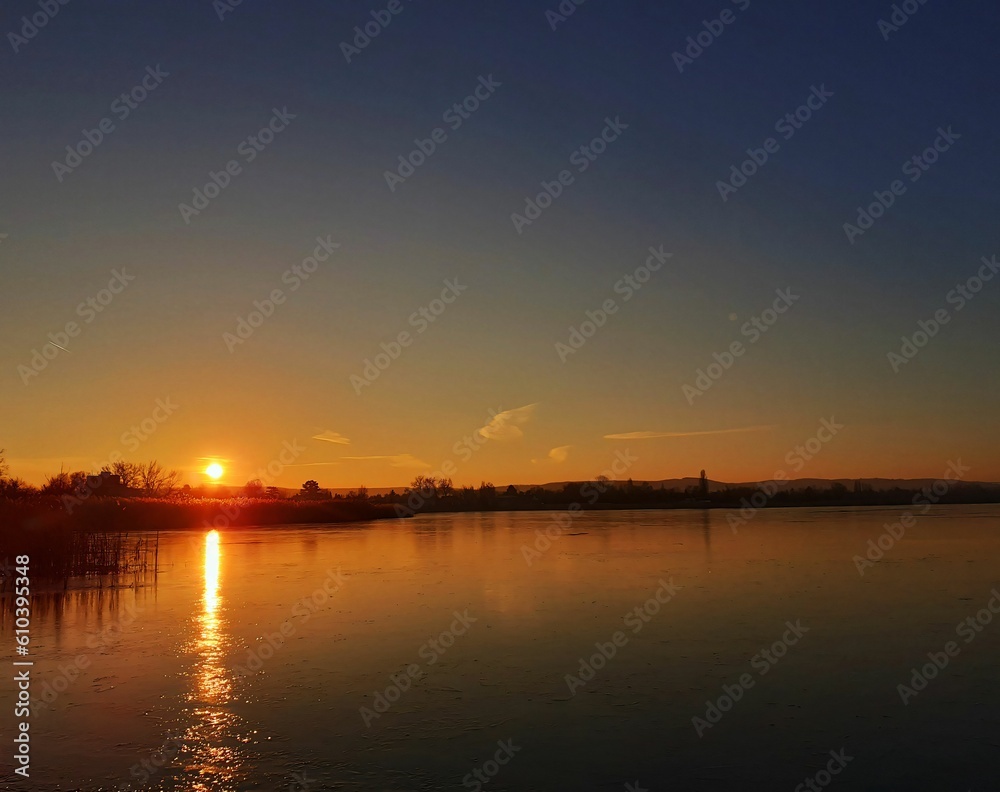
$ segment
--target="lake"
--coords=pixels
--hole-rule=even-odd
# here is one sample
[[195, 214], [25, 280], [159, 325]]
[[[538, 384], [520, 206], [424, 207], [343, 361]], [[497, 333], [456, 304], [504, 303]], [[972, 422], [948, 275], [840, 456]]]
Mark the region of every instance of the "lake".
[[[370, 524], [161, 534], [157, 585], [37, 595], [32, 606], [31, 782], [17, 779], [4, 759], [7, 789], [651, 790], [795, 789], [806, 781], [836, 790], [982, 790], [996, 788], [1000, 717], [1000, 530], [1000, 506], [952, 506], [932, 509], [892, 537], [904, 508], [764, 509], [734, 532], [723, 510], [585, 512], [555, 529], [552, 512], [436, 514]], [[4, 685], [4, 734], [11, 736], [13, 684]], [[882, 559], [871, 564], [858, 562], [880, 538]], [[2, 640], [13, 647], [13, 623], [5, 611]]]

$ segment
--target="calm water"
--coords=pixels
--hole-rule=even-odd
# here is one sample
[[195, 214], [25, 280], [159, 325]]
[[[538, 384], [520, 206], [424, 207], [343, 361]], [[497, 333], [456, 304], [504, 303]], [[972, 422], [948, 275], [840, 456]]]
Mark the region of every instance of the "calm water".
[[[32, 720], [31, 781], [6, 776], [7, 789], [195, 789], [490, 790], [625, 790], [628, 782], [649, 790], [790, 790], [827, 769], [831, 751], [844, 751], [838, 774], [819, 778], [835, 790], [996, 790], [1000, 741], [1000, 618], [987, 610], [993, 588], [1000, 588], [1000, 507], [948, 507], [925, 514], [863, 577], [852, 560], [903, 511], [895, 508], [764, 510], [734, 535], [721, 511], [584, 513], [529, 565], [523, 551], [552, 520], [551, 513], [440, 515], [360, 526], [175, 534], [161, 538], [159, 579], [156, 587], [38, 597], [33, 606], [33, 697], [46, 699]], [[945, 667], [904, 705], [897, 688], [951, 640], [958, 648]], [[600, 650], [615, 654], [591, 675], [580, 663]], [[955, 627], [984, 608], [980, 630]], [[1, 731], [9, 737], [13, 706], [6, 700]], [[692, 718], [718, 721], [698, 734]], [[10, 647], [12, 626], [6, 616], [1, 637]], [[709, 699], [728, 711], [706, 712]]]

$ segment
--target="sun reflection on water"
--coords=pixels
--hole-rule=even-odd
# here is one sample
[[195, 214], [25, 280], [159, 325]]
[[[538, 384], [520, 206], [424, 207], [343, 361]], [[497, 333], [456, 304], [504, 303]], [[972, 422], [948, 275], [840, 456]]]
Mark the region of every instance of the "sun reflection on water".
[[204, 601], [204, 610], [206, 614], [214, 614], [218, 606], [219, 566], [220, 560], [219, 535], [218, 531], [212, 530], [206, 536], [204, 571], [205, 584]]
[[199, 611], [194, 618], [195, 634], [188, 648], [195, 656], [195, 665], [192, 671], [192, 688], [187, 697], [191, 710], [192, 721], [185, 732], [184, 743], [188, 749], [185, 764], [186, 771], [191, 774], [190, 790], [231, 790], [245, 777], [245, 758], [242, 745], [249, 740], [247, 735], [240, 733], [241, 720], [228, 706], [233, 700], [233, 674], [224, 662], [232, 641], [226, 633], [224, 599], [220, 591], [221, 550], [219, 533], [213, 530], [205, 535], [204, 570], [204, 589]]
[[213, 530], [206, 535], [204, 569], [204, 592], [202, 600], [202, 610], [197, 620], [200, 628], [196, 649], [201, 658], [198, 675], [197, 698], [204, 703], [220, 705], [231, 699], [231, 681], [228, 669], [222, 664], [226, 640], [219, 612], [220, 599], [219, 590], [220, 549], [218, 532]]

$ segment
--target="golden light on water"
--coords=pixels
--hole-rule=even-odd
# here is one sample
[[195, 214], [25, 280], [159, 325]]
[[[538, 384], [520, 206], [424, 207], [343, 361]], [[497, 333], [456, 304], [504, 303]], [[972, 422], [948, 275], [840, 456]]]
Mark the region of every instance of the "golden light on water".
[[226, 633], [220, 572], [222, 557], [219, 531], [211, 530], [205, 536], [203, 580], [204, 586], [201, 609], [196, 618], [197, 631], [192, 649], [195, 655], [192, 689], [188, 697], [193, 706], [194, 720], [186, 730], [185, 743], [192, 749], [188, 769], [196, 770], [203, 780], [195, 781], [191, 788], [200, 791], [228, 789], [242, 776], [244, 760], [241, 750], [233, 744], [239, 724], [239, 717], [227, 706], [233, 701], [233, 676], [225, 661], [232, 640]]
[[224, 633], [220, 609], [220, 570], [221, 558], [220, 535], [215, 529], [205, 535], [204, 568], [204, 589], [201, 614], [198, 619], [200, 629], [197, 644], [197, 651], [200, 657], [197, 697], [204, 703], [219, 704], [228, 701], [231, 687], [230, 675], [224, 663], [227, 638]]
[[217, 530], [212, 530], [206, 536], [204, 571], [205, 590], [204, 595], [204, 608], [206, 616], [214, 613], [218, 606], [219, 565], [220, 561], [219, 534]]

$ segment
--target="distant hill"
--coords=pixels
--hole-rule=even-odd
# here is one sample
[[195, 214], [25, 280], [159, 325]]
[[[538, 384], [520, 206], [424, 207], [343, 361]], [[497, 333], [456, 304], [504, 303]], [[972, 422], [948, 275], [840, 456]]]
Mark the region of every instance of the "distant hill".
[[[868, 478], [856, 479], [842, 478], [836, 479], [803, 478], [790, 480], [781, 485], [783, 489], [804, 489], [810, 487], [817, 489], [828, 489], [837, 482], [852, 491], [856, 480], [860, 480], [865, 487], [877, 492], [899, 488], [909, 490], [917, 490], [932, 486], [938, 479], [932, 478], [910, 479]], [[700, 479], [695, 477], [687, 477], [647, 481], [633, 480], [636, 485], [648, 483], [656, 489], [663, 488], [668, 490], [682, 491], [699, 485]], [[732, 488], [756, 488], [769, 479], [745, 482], [722, 482], [708, 479], [709, 492], [716, 492]], [[523, 491], [539, 485], [544, 490], [556, 491], [562, 489], [568, 484], [572, 485], [580, 482], [561, 481], [537, 485], [515, 485], [516, 489]], [[963, 481], [965, 485], [997, 486], [996, 482], [985, 482]]]
[[[679, 478], [650, 481], [632, 480], [637, 485], [650, 483], [656, 490], [662, 486], [666, 490], [682, 491], [690, 487], [697, 487], [701, 479], [694, 477], [685, 478]], [[522, 491], [537, 486], [543, 489], [553, 491], [562, 490], [567, 484], [576, 485], [580, 483], [576, 481], [562, 481], [558, 482], [552, 482], [540, 485], [515, 485], [516, 489]], [[709, 480], [709, 491], [713, 492], [723, 490], [733, 486], [743, 486]]]

